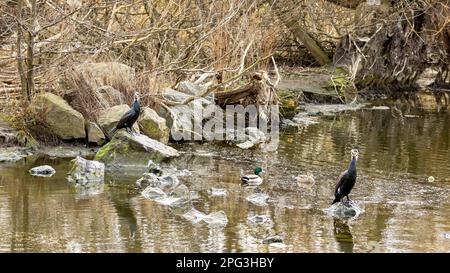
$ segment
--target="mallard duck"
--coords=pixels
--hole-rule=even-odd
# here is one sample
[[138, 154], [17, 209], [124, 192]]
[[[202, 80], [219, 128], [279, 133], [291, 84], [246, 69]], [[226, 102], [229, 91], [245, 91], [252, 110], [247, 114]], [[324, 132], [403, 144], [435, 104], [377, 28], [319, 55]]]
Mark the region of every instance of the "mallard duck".
[[355, 184], [357, 176], [356, 165], [359, 155], [359, 153], [357, 149], [352, 149], [351, 152], [351, 161], [347, 170], [342, 173], [341, 174], [338, 179], [338, 182], [335, 189], [335, 198], [332, 204], [342, 201], [343, 197], [347, 197], [347, 200], [350, 201], [349, 197], [348, 196], [352, 189]]
[[260, 173], [264, 173], [264, 172], [261, 167], [256, 167], [254, 173], [255, 174], [243, 175], [241, 177], [241, 181], [246, 184], [253, 185], [260, 185], [263, 181], [263, 180], [259, 175]]
[[315, 184], [315, 180], [313, 175], [311, 172], [307, 172], [307, 174], [297, 175], [299, 176], [295, 177], [296, 181], [298, 186], [302, 187], [306, 187], [310, 188], [311, 187]]

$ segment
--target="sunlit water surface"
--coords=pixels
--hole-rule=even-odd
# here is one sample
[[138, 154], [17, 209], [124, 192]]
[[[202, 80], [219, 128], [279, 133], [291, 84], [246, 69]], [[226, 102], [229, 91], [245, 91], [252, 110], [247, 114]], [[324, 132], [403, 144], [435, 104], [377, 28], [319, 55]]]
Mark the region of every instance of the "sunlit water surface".
[[[193, 175], [181, 178], [192, 192], [194, 208], [205, 213], [223, 210], [229, 219], [226, 227], [211, 227], [204, 223], [193, 224], [175, 213], [168, 207], [144, 198], [134, 186], [140, 174], [123, 175], [108, 173], [104, 187], [91, 194], [79, 192], [67, 184], [66, 175], [69, 168], [69, 160], [32, 157], [17, 163], [4, 163], [0, 165], [0, 252], [15, 252], [450, 252], [450, 115], [448, 111], [434, 111], [406, 110], [401, 117], [393, 110], [373, 110], [365, 109], [354, 112], [345, 112], [335, 116], [319, 118], [320, 123], [297, 129], [283, 129], [277, 152], [264, 152], [260, 150], [242, 150], [236, 147], [210, 144], [185, 144], [176, 146], [183, 155], [172, 163], [179, 169], [189, 169]], [[331, 203], [336, 179], [347, 166], [350, 158], [349, 149], [359, 147], [358, 179], [350, 197], [365, 211], [356, 218], [347, 220], [337, 219], [323, 212]], [[251, 172], [256, 165], [265, 169], [264, 182], [259, 188], [270, 196], [267, 206], [255, 206], [245, 199], [256, 189], [242, 186], [239, 179], [241, 172]], [[49, 179], [30, 176], [26, 170], [41, 164], [53, 165], [57, 173]], [[294, 177], [312, 172], [317, 182], [311, 187], [298, 187]], [[262, 240], [273, 235], [283, 236], [283, 244], [262, 244]], [[229, 195], [212, 197], [207, 193], [212, 187], [226, 189]], [[256, 215], [264, 215], [269, 218], [264, 224], [254, 224], [247, 219]], [[435, 182], [428, 182], [428, 176], [434, 176]]]

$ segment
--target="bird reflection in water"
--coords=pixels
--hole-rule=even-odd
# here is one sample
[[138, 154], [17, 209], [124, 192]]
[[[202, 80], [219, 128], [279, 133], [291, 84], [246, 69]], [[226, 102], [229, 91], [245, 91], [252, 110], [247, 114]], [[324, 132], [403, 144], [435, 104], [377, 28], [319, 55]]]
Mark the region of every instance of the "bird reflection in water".
[[334, 218], [333, 227], [334, 225], [334, 236], [338, 244], [339, 250], [340, 252], [351, 253], [353, 252], [354, 243], [352, 234], [346, 220], [343, 220], [338, 218]]

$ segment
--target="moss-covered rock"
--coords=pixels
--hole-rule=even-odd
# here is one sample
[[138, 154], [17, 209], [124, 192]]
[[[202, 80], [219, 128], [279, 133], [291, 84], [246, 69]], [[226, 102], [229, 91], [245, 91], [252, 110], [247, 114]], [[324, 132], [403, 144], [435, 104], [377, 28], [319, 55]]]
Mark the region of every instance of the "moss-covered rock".
[[159, 141], [163, 143], [167, 144], [169, 139], [169, 129], [166, 124], [166, 120], [158, 115], [153, 109], [146, 107], [145, 106], [141, 112], [138, 123], [141, 133], [151, 138]]
[[48, 92], [46, 93], [41, 93], [34, 98], [29, 107], [30, 112], [35, 116], [37, 121], [44, 123], [54, 135], [63, 140], [78, 139], [85, 138], [85, 121], [83, 115], [74, 109], [61, 97]]
[[141, 134], [131, 134], [120, 128], [115, 134], [111, 141], [102, 147], [96, 154], [95, 159], [96, 160], [103, 162], [108, 166], [145, 166], [149, 160], [153, 160], [155, 162], [160, 162], [178, 156], [179, 154], [177, 150], [153, 139]]

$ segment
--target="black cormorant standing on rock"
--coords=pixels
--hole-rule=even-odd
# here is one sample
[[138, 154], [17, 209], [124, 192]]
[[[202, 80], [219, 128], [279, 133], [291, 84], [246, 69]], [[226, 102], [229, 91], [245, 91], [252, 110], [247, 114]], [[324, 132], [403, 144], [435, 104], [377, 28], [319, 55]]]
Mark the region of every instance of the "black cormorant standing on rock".
[[332, 204], [339, 202], [344, 198], [342, 197], [347, 197], [347, 200], [350, 200], [348, 196], [352, 189], [356, 181], [357, 176], [356, 165], [356, 161], [357, 163], [359, 153], [357, 149], [352, 149], [351, 152], [351, 161], [349, 165], [348, 169], [341, 174], [338, 179], [338, 182], [335, 189], [335, 198]]
[[114, 129], [112, 130], [111, 135], [113, 135], [116, 130], [124, 128], [128, 131], [128, 129], [132, 130], [132, 127], [137, 120], [139, 116], [140, 112], [139, 93], [135, 91], [134, 98], [134, 102], [131, 109], [124, 114], [119, 121]]

